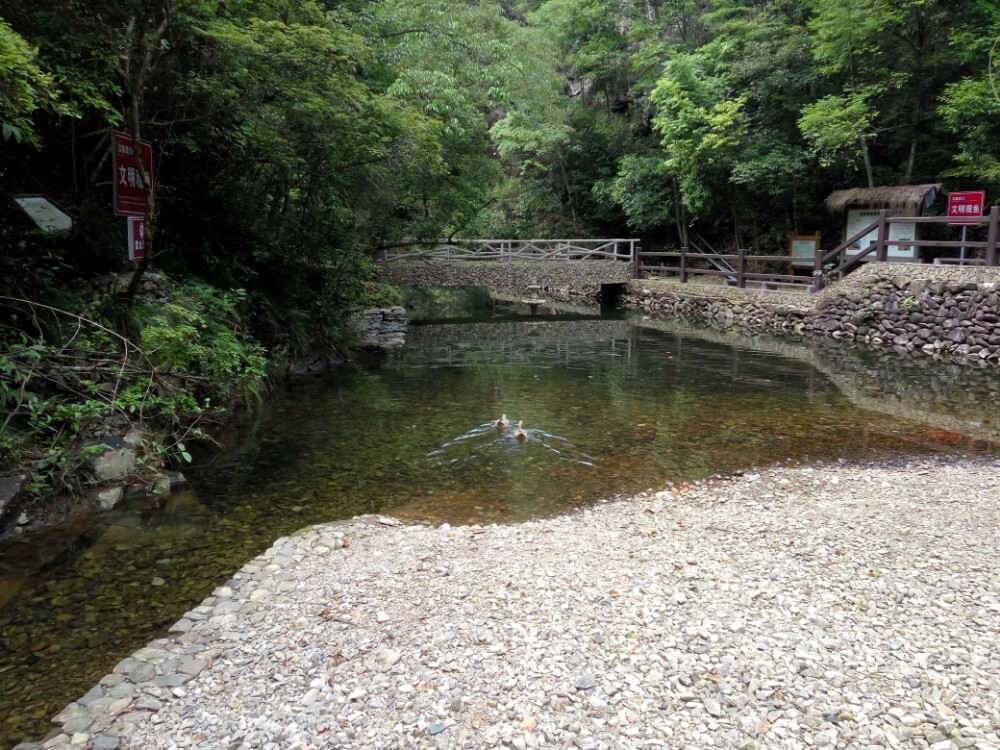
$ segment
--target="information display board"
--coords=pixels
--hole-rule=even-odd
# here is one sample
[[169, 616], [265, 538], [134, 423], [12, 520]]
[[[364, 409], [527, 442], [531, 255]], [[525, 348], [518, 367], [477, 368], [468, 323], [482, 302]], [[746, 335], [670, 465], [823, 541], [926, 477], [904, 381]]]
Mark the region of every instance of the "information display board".
[[817, 234], [811, 235], [789, 235], [789, 253], [792, 257], [791, 265], [794, 267], [815, 269], [815, 257], [819, 249], [821, 236], [818, 232]]
[[[848, 211], [846, 237], [850, 238], [870, 224], [878, 219], [880, 211], [876, 209], [856, 209]], [[916, 238], [916, 224], [912, 222], [894, 222], [889, 224], [888, 241], [913, 242]], [[906, 244], [887, 246], [887, 257], [889, 261], [917, 261], [917, 248]], [[856, 256], [870, 244], [874, 244], [879, 236], [876, 228], [845, 250], [846, 257], [851, 258]], [[877, 260], [873, 252], [863, 258], [863, 263]]]

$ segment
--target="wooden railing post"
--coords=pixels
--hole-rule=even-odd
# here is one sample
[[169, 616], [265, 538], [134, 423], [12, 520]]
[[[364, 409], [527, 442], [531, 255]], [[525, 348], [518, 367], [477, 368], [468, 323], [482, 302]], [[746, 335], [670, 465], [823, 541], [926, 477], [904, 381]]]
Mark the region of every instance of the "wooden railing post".
[[823, 288], [824, 282], [823, 256], [824, 254], [818, 242], [814, 259], [814, 276], [815, 280], [813, 286], [813, 291], [818, 292]]
[[747, 261], [746, 259], [747, 251], [745, 248], [739, 248], [738, 253], [737, 284], [738, 288], [745, 289], [746, 281], [745, 277]]
[[878, 222], [878, 229], [875, 254], [877, 262], [887, 262], [887, 257], [888, 224], [887, 220], [889, 211], [883, 208], [880, 212]]
[[998, 239], [1000, 239], [1000, 205], [994, 205], [991, 209], [989, 219], [985, 262], [987, 266], [997, 266], [997, 251]]
[[687, 247], [682, 246], [680, 252], [680, 283], [687, 283]]

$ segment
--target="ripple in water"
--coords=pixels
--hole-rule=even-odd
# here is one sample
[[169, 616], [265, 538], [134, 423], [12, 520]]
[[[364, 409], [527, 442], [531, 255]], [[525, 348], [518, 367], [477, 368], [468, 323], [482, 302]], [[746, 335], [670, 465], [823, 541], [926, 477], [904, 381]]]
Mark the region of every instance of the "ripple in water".
[[549, 451], [561, 460], [592, 467], [596, 466], [593, 457], [579, 450], [566, 438], [540, 429], [528, 427], [523, 427], [524, 440], [517, 440], [517, 427], [512, 421], [512, 425], [504, 429], [498, 429], [495, 421], [486, 422], [470, 429], [427, 454], [428, 459], [439, 465], [451, 465], [479, 460], [492, 461], [499, 455], [515, 458], [538, 448]]

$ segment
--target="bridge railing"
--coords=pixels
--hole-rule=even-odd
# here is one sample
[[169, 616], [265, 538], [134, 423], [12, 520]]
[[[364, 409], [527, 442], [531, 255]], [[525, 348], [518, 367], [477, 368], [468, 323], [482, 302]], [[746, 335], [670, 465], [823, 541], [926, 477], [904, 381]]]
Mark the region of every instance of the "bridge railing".
[[388, 250], [383, 256], [385, 261], [423, 259], [455, 261], [474, 260], [501, 260], [563, 261], [580, 260], [612, 260], [633, 263], [640, 243], [638, 239], [458, 239], [435, 244]]

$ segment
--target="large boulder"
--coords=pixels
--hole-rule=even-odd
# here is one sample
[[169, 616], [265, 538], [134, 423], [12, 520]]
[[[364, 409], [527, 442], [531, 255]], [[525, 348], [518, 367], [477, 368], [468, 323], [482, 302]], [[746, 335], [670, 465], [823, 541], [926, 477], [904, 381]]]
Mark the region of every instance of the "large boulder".
[[128, 439], [120, 436], [106, 435], [93, 440], [90, 444], [101, 446], [102, 450], [91, 459], [91, 469], [95, 477], [101, 482], [125, 478], [137, 468], [137, 455], [130, 435]]
[[17, 496], [27, 478], [27, 475], [14, 475], [16, 476], [0, 477], [0, 520], [2, 520], [6, 512]]

